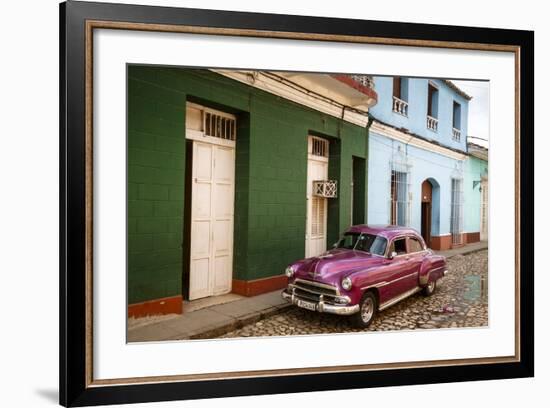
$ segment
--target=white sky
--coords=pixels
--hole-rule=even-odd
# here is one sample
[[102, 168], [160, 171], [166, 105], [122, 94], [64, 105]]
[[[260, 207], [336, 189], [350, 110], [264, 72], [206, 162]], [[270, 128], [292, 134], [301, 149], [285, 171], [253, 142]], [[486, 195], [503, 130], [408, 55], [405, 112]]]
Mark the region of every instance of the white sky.
[[489, 81], [466, 81], [452, 80], [456, 85], [472, 97], [469, 103], [468, 132], [468, 137], [473, 137], [471, 141], [472, 142], [489, 148]]

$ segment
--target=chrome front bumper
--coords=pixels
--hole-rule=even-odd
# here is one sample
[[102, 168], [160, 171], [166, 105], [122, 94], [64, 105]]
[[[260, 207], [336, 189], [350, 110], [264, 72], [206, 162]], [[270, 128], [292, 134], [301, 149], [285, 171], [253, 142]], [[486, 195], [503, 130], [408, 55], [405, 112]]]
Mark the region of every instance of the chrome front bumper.
[[[357, 313], [359, 310], [359, 305], [348, 306], [344, 305], [335, 305], [326, 303], [322, 301], [316, 302], [312, 302], [306, 299], [305, 302], [310, 303], [314, 303], [316, 306], [316, 311], [323, 313], [329, 313], [339, 315], [351, 315]], [[286, 300], [295, 305], [299, 306], [298, 304], [299, 298], [287, 292], [286, 289], [282, 291], [281, 296]]]

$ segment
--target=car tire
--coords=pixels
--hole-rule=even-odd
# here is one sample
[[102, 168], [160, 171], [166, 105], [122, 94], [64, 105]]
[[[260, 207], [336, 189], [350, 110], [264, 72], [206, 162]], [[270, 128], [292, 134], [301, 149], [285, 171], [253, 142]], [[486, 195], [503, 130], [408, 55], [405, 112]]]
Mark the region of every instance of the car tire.
[[432, 280], [434, 281], [430, 281], [423, 289], [423, 295], [427, 297], [433, 295], [436, 289], [437, 284], [436, 280]]
[[359, 312], [356, 313], [353, 317], [355, 326], [361, 328], [367, 328], [372, 322], [375, 318], [377, 311], [378, 307], [378, 303], [377, 299], [375, 295], [372, 291], [367, 291], [363, 296], [359, 304], [360, 306]]

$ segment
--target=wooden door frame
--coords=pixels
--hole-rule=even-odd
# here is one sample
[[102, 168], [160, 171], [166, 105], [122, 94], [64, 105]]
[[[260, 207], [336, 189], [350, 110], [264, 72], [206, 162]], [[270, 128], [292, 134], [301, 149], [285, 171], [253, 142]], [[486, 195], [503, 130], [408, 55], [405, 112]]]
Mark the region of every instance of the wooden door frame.
[[[306, 171], [306, 233], [304, 243], [305, 252], [304, 253], [306, 257], [310, 256], [309, 251], [309, 243], [311, 239], [311, 229], [312, 215], [311, 211], [313, 194], [308, 197], [308, 191], [313, 188], [311, 184], [313, 180], [309, 180], [309, 169], [310, 161], [315, 161], [327, 164], [326, 173], [328, 179], [330, 151], [330, 141], [323, 137], [317, 136], [312, 134], [308, 134], [307, 139], [307, 148]], [[312, 145], [314, 139], [319, 139], [326, 143], [327, 155], [325, 156], [318, 156], [311, 153], [310, 148]], [[325, 248], [328, 241], [328, 209], [329, 207], [327, 198], [325, 198], [324, 205], [325, 205], [324, 222]]]
[[[434, 187], [432, 183], [429, 179], [425, 179], [421, 184], [421, 235], [425, 241], [427, 246], [430, 247], [431, 243], [432, 233], [433, 203], [433, 189]], [[429, 186], [429, 191], [425, 191], [424, 185]], [[425, 208], [428, 208], [427, 215]]]
[[[191, 271], [191, 263], [193, 204], [193, 177], [194, 151], [197, 143], [207, 144], [213, 146], [229, 148], [233, 149], [233, 156], [234, 172], [236, 168], [236, 149], [237, 145], [236, 140], [230, 140], [206, 135], [204, 129], [200, 130], [187, 127], [187, 122], [185, 132], [186, 148], [185, 177], [184, 186], [184, 239], [186, 239], [187, 245], [183, 244], [184, 248], [182, 252], [183, 259], [182, 266], [182, 295], [185, 300], [190, 300]], [[233, 189], [232, 202], [233, 208], [231, 242], [231, 273], [230, 282], [233, 278], [234, 248], [235, 208], [236, 177], [234, 173], [233, 180]], [[211, 113], [220, 114], [226, 116], [236, 117], [235, 115], [220, 111], [201, 105], [191, 102], [186, 102], [186, 109], [191, 108], [201, 110], [203, 116], [206, 111]], [[212, 293], [207, 296], [215, 296], [213, 288], [209, 282], [209, 289]], [[216, 175], [212, 172], [212, 181]], [[209, 280], [213, 277], [209, 276]]]

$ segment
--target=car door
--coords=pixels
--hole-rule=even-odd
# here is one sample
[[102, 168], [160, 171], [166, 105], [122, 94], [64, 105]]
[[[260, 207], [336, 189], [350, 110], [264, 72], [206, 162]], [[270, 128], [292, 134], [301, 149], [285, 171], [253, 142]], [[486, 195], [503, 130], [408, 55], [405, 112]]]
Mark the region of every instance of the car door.
[[387, 294], [390, 299], [398, 296], [411, 289], [411, 284], [417, 275], [414, 264], [410, 262], [410, 254], [408, 253], [407, 236], [401, 236], [393, 239], [390, 245], [389, 253], [395, 252], [397, 254], [390, 261], [390, 268], [391, 272], [387, 286]]
[[426, 252], [424, 247], [421, 241], [418, 237], [412, 236], [407, 236], [407, 243], [408, 261], [412, 272], [415, 272], [406, 279], [406, 290], [411, 290], [415, 288], [419, 285], [419, 277], [420, 271]]

